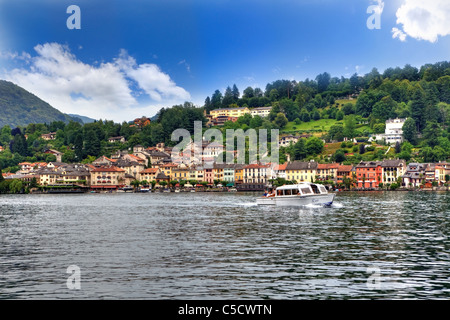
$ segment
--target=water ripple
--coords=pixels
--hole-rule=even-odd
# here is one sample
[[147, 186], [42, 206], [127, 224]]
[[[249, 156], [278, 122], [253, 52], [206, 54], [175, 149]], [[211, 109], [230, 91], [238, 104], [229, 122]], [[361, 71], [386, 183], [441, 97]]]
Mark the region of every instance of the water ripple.
[[[70, 195], [0, 195], [0, 298], [13, 299], [264, 299], [439, 299], [450, 297], [450, 243], [449, 238], [450, 206], [448, 193], [381, 192], [361, 193], [338, 193], [335, 205], [330, 208], [259, 207], [255, 205], [256, 193], [222, 194], [205, 193], [185, 194], [100, 194]], [[81, 268], [81, 290], [69, 290], [66, 284], [69, 275], [66, 271], [71, 264]]]

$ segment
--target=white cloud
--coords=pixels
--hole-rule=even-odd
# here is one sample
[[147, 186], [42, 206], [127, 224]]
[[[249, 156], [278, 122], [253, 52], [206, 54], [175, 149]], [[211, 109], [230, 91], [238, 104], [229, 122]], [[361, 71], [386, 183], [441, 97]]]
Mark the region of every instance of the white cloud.
[[135, 59], [129, 55], [125, 50], [121, 50], [119, 57], [115, 62], [126, 75], [128, 77], [137, 82], [140, 88], [144, 90], [153, 100], [160, 101], [164, 99], [176, 99], [185, 101], [190, 99], [190, 94], [184, 89], [176, 85], [167, 74], [163, 73], [157, 65], [153, 64], [144, 64], [138, 65]]
[[[37, 56], [33, 57], [25, 53], [20, 55], [14, 54], [9, 55], [9, 59], [28, 59], [30, 68], [18, 68], [7, 72], [4, 77], [31, 92], [61, 111], [67, 113], [73, 113], [97, 118], [110, 119], [117, 121], [129, 120], [136, 116], [146, 115], [151, 116], [155, 113], [167, 102], [184, 101], [190, 97], [189, 93], [181, 87], [176, 86], [169, 76], [161, 71], [157, 65], [149, 64], [137, 64], [134, 58], [130, 57], [124, 50], [120, 53], [119, 57], [112, 62], [104, 63], [94, 66], [81, 62], [70, 51], [68, 47], [54, 42], [35, 46]], [[150, 106], [143, 106], [134, 97], [138, 94], [132, 89], [134, 80], [157, 104]]]
[[184, 60], [181, 61], [177, 64], [180, 65], [184, 65], [188, 73], [192, 72], [191, 71], [190, 68], [190, 64], [186, 62], [185, 58]]
[[404, 42], [406, 39], [407, 35], [402, 31], [397, 28], [394, 27], [392, 30], [393, 36], [392, 34], [392, 38], [397, 38], [401, 41]]
[[402, 29], [396, 28], [392, 28], [393, 38], [398, 38], [402, 41], [405, 41], [407, 35], [416, 39], [429, 41], [433, 43], [437, 41], [439, 36], [443, 36], [450, 35], [450, 1], [446, 0], [429, 0], [425, 1], [421, 0], [405, 0], [396, 13], [397, 19], [397, 24], [402, 24]]

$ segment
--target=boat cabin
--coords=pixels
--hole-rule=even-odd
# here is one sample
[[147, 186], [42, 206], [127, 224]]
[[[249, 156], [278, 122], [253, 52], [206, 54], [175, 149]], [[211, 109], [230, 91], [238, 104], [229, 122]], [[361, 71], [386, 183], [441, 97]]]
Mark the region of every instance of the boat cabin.
[[303, 184], [287, 185], [280, 187], [279, 186], [276, 190], [276, 195], [277, 197], [284, 196], [295, 196], [299, 195], [302, 196], [315, 195], [326, 194], [328, 193], [325, 187], [325, 186], [318, 184], [314, 184], [310, 183], [312, 184]]

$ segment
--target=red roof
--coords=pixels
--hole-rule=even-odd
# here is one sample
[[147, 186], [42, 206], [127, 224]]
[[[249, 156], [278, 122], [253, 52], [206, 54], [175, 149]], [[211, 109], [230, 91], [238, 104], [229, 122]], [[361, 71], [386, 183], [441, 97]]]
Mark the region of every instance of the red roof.
[[129, 156], [140, 162], [144, 162], [145, 160], [139, 157], [132, 154], [128, 154], [128, 156]]
[[157, 173], [159, 169], [157, 168], [148, 168], [140, 172], [140, 174], [150, 173], [151, 174]]
[[125, 172], [125, 170], [118, 168], [114, 166], [109, 166], [111, 167], [95, 167], [95, 168], [90, 171], [92, 172]]
[[340, 166], [336, 163], [328, 164], [320, 164], [319, 162], [318, 167], [319, 171], [320, 169], [324, 170], [322, 169], [335, 169], [339, 167]]
[[352, 165], [339, 165], [338, 170], [339, 171], [345, 172], [349, 172], [352, 171], [353, 167]]
[[286, 163], [281, 165], [275, 166], [275, 170], [277, 171], [286, 170], [287, 164], [288, 163]]

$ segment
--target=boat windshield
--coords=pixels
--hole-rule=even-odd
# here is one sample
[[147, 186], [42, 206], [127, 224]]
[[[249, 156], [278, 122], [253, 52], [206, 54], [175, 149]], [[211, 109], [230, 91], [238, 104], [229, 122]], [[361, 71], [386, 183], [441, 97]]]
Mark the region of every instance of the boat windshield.
[[313, 184], [312, 183], [311, 187], [314, 193], [316, 194], [320, 194], [319, 187], [317, 185]]
[[300, 189], [303, 194], [312, 194], [312, 193], [311, 189], [304, 187], [306, 188], [302, 188]]
[[327, 193], [326, 188], [323, 186], [319, 186], [320, 192], [323, 193]]

